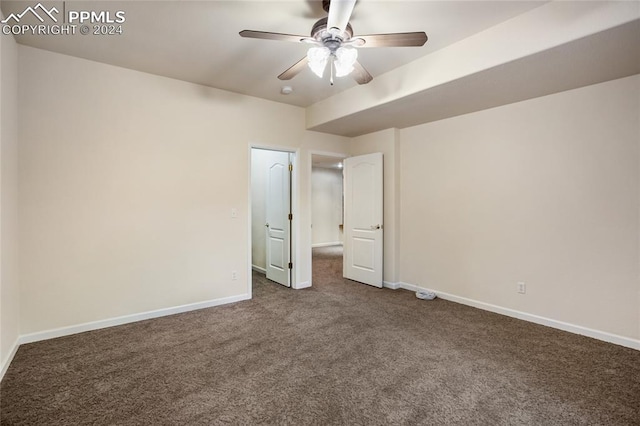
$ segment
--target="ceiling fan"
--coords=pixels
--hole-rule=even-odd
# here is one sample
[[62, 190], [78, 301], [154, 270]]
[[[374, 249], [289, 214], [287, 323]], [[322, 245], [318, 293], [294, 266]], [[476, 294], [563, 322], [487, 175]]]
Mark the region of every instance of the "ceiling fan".
[[374, 78], [357, 60], [358, 53], [356, 48], [388, 47], [421, 46], [427, 42], [427, 36], [425, 32], [412, 32], [355, 36], [349, 21], [357, 0], [322, 0], [323, 8], [328, 13], [328, 17], [321, 19], [314, 24], [310, 37], [279, 33], [248, 30], [244, 30], [239, 33], [241, 37], [307, 43], [311, 46], [306, 56], [277, 77], [281, 80], [290, 80], [308, 66], [317, 75], [322, 78], [329, 62], [330, 65], [330, 81], [333, 86], [333, 76], [340, 77], [351, 75], [358, 84], [366, 84]]

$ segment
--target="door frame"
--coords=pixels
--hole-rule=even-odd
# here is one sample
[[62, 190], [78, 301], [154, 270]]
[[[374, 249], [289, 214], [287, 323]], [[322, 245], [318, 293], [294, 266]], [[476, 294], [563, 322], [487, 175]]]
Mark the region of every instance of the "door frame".
[[[313, 159], [313, 155], [332, 157], [343, 160], [351, 156], [348, 154], [315, 150], [308, 150], [308, 162], [307, 174], [308, 178], [307, 187], [307, 192], [309, 200], [307, 223], [312, 224], [312, 208], [311, 204], [312, 196], [312, 179]], [[310, 228], [308, 246], [306, 249], [309, 261], [309, 286], [313, 286], [313, 277], [312, 236], [312, 232]]]
[[248, 207], [247, 230], [248, 228], [247, 284], [247, 293], [252, 299], [252, 248], [253, 244], [252, 237], [252, 215], [253, 211], [251, 183], [252, 183], [252, 151], [255, 149], [284, 152], [292, 154], [292, 158], [293, 170], [291, 176], [291, 209], [293, 216], [290, 239], [291, 239], [291, 260], [293, 264], [290, 277], [291, 289], [297, 289], [299, 281], [299, 265], [301, 260], [299, 239], [300, 231], [300, 220], [295, 219], [299, 216], [300, 210], [298, 192], [300, 175], [298, 171], [300, 155], [300, 149], [284, 146], [250, 143], [248, 149], [248, 180], [247, 185]]

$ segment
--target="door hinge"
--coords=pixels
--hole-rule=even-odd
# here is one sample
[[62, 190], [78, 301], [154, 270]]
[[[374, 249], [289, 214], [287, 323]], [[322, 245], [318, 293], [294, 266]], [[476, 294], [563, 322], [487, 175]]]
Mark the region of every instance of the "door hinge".
[[288, 220], [291, 221], [293, 220], [293, 215], [290, 213], [288, 216]]
[[288, 268], [291, 269], [293, 268], [293, 263], [290, 262], [288, 265]]
[[291, 173], [293, 170], [293, 165], [291, 164], [289, 164], [289, 168], [288, 168]]

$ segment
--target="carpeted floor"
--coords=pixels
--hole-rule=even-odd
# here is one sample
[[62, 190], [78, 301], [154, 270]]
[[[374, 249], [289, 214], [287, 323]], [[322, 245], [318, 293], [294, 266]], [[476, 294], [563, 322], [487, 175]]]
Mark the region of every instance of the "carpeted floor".
[[1, 425], [48, 425], [85, 424], [108, 425], [314, 424], [551, 425], [640, 425], [640, 352], [441, 300], [421, 301], [408, 291], [375, 288], [341, 279], [341, 253], [334, 248], [314, 249], [314, 288], [296, 291], [268, 282], [262, 275], [255, 274], [253, 300], [21, 346], [0, 387]]

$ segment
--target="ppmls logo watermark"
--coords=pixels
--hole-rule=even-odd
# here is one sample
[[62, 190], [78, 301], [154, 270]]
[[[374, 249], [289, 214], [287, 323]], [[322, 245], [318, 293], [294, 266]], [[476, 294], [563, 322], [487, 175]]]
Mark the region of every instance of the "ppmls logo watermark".
[[78, 33], [82, 35], [123, 35], [123, 24], [126, 20], [125, 11], [119, 10], [115, 11], [99, 10], [67, 10], [66, 2], [62, 2], [60, 7], [53, 6], [49, 8], [38, 2], [35, 6], [29, 6], [20, 12], [9, 14], [4, 20], [0, 21], [2, 34], [25, 35], [74, 35]]

